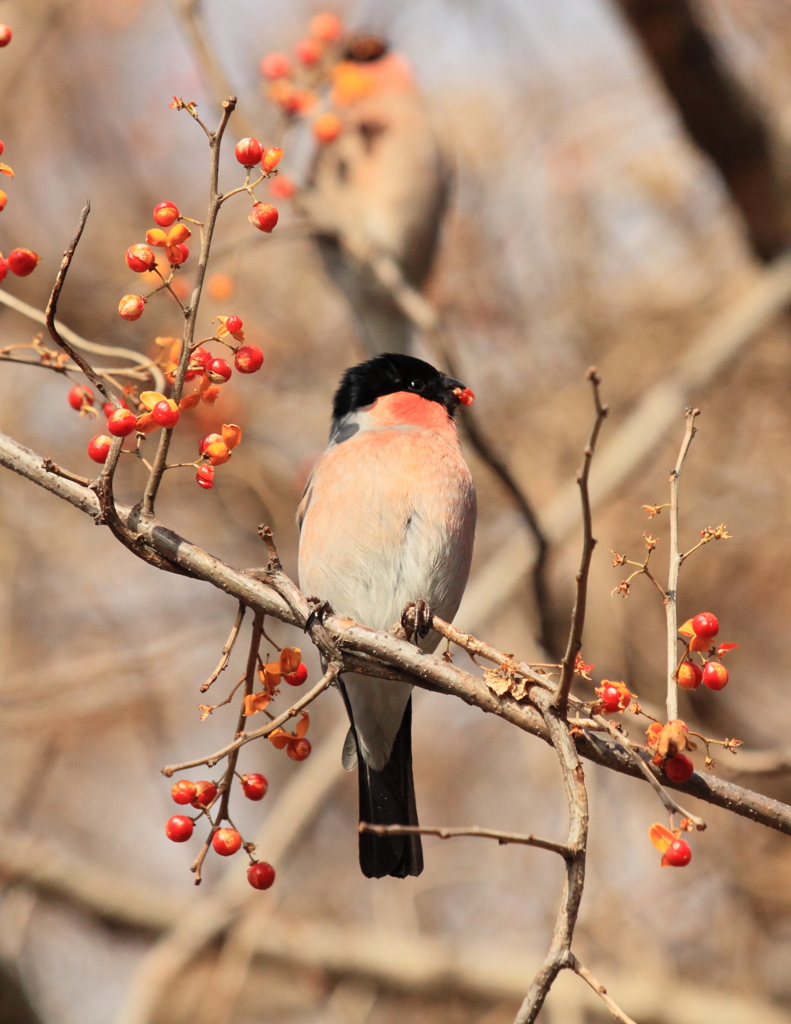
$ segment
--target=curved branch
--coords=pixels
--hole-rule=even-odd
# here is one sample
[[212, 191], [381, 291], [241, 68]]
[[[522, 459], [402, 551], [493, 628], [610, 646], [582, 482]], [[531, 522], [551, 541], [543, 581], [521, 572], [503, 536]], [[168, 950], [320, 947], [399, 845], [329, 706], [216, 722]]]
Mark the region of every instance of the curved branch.
[[[313, 643], [332, 661], [340, 652], [343, 662], [350, 670], [384, 679], [407, 680], [422, 687], [458, 697], [470, 705], [497, 716], [549, 743], [551, 737], [540, 712], [531, 703], [495, 695], [479, 678], [418, 649], [390, 634], [378, 632], [329, 614], [321, 623], [313, 622], [307, 628]], [[288, 600], [272, 585], [236, 569], [151, 518], [143, 520], [137, 511], [120, 503], [116, 506], [120, 520], [133, 532], [134, 541], [126, 545], [141, 559], [154, 554], [184, 573], [207, 582], [240, 601], [290, 625], [305, 629], [313, 610], [292, 582]], [[667, 782], [667, 788], [680, 791], [791, 836], [791, 806], [712, 776], [696, 773], [688, 782], [676, 784]], [[93, 489], [48, 471], [42, 458], [0, 432], [0, 463], [98, 519], [101, 508]], [[575, 739], [580, 755], [610, 769], [645, 781], [641, 771], [615, 742], [584, 730]]]

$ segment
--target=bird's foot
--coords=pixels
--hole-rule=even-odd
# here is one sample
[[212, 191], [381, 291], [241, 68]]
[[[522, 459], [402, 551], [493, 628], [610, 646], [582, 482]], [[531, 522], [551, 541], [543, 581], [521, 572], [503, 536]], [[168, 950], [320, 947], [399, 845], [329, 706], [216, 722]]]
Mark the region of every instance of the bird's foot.
[[330, 604], [326, 601], [314, 596], [310, 596], [306, 598], [307, 603], [312, 606], [304, 627], [306, 634], [315, 625], [322, 625], [327, 615], [333, 614]]
[[418, 601], [408, 603], [401, 614], [401, 624], [408, 640], [415, 639], [416, 644], [428, 635], [432, 627], [433, 613], [425, 600], [419, 599]]

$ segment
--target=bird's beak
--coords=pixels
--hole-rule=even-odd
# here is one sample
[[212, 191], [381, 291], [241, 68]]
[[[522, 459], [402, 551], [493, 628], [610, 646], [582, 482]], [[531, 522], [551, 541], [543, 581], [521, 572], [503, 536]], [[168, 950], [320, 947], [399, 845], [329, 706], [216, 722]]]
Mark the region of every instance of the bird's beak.
[[465, 386], [462, 382], [445, 375], [445, 382], [447, 387], [462, 405], [468, 406], [474, 403], [475, 397], [473, 391]]

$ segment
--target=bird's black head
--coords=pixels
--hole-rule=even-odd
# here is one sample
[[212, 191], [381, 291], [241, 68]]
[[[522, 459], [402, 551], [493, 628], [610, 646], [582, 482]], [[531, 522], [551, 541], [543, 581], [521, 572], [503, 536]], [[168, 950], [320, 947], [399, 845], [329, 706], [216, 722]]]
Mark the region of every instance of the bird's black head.
[[415, 357], [399, 354], [383, 354], [346, 370], [334, 399], [333, 416], [336, 420], [360, 408], [371, 404], [381, 397], [398, 392], [411, 392], [425, 399], [439, 403], [452, 416], [460, 404], [472, 404], [473, 393], [460, 382], [440, 372], [428, 363]]

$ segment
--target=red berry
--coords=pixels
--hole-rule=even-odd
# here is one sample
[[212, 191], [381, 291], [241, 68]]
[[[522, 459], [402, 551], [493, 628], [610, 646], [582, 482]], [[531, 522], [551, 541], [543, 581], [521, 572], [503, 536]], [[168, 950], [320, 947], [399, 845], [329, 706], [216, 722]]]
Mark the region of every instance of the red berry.
[[664, 854], [661, 862], [662, 866], [685, 866], [690, 862], [692, 854], [691, 849], [687, 842], [682, 839], [676, 839], [668, 848]]
[[234, 149], [234, 153], [238, 162], [242, 164], [246, 167], [251, 167], [260, 161], [263, 153], [263, 146], [256, 138], [244, 138], [237, 143]]
[[0, 212], [4, 209], [7, 204], [8, 199], [7, 195], [4, 191], [0, 190]]
[[727, 685], [729, 677], [728, 670], [720, 662], [714, 661], [707, 661], [703, 669], [703, 683], [709, 688], [716, 691], [720, 690]]
[[322, 12], [312, 17], [309, 23], [309, 30], [311, 34], [318, 39], [329, 42], [335, 40], [341, 35], [342, 29], [342, 23], [339, 17], [333, 13], [327, 12]]
[[312, 747], [310, 743], [307, 739], [301, 738], [293, 741], [288, 744], [286, 752], [288, 757], [296, 761], [303, 761], [310, 755]]
[[221, 434], [212, 433], [214, 434], [207, 435], [199, 442], [199, 452], [202, 456], [211, 444], [223, 441]]
[[151, 270], [156, 264], [156, 257], [152, 249], [147, 245], [140, 243], [132, 246], [127, 250], [125, 258], [128, 266], [135, 272], [140, 273]]
[[214, 467], [210, 465], [203, 465], [198, 468], [196, 475], [196, 482], [204, 489], [211, 489], [214, 484]]
[[220, 856], [230, 856], [236, 853], [240, 848], [242, 844], [242, 840], [241, 836], [237, 830], [232, 828], [220, 828], [214, 832], [212, 839], [212, 847]]
[[180, 415], [178, 407], [174, 408], [168, 400], [157, 402], [151, 411], [154, 421], [161, 426], [168, 428], [172, 428], [179, 421]]
[[319, 143], [323, 144], [327, 144], [335, 140], [342, 130], [342, 123], [339, 117], [333, 112], [329, 111], [318, 116], [313, 123], [313, 133]]
[[173, 224], [181, 216], [177, 206], [172, 201], [162, 201], [154, 208], [153, 215], [154, 220], [160, 227], [167, 227]]
[[270, 181], [270, 192], [273, 198], [280, 199], [289, 199], [296, 193], [296, 187], [293, 181], [288, 177], [284, 175], [280, 175]]
[[190, 366], [199, 366], [204, 370], [213, 357], [207, 350], [202, 347], [198, 347], [190, 354]]
[[12, 38], [12, 29], [6, 24], [0, 24], [0, 47], [4, 47], [8, 45]]
[[277, 224], [279, 216], [277, 209], [270, 204], [256, 202], [253, 207], [248, 219], [253, 226], [269, 234]]
[[271, 147], [266, 149], [261, 160], [262, 170], [268, 174], [278, 165], [284, 154], [283, 148], [278, 147]]
[[136, 417], [129, 409], [117, 409], [110, 414], [107, 421], [107, 427], [110, 433], [114, 436], [126, 437], [134, 431], [136, 427]]
[[8, 261], [0, 253], [0, 282], [6, 278], [9, 267]]
[[305, 682], [308, 676], [308, 669], [304, 662], [300, 662], [296, 670], [292, 673], [283, 676], [284, 681], [288, 684], [294, 686], [300, 686]]
[[[102, 410], [105, 417], [109, 418], [115, 410], [115, 406], [109, 401], [103, 403]], [[122, 409], [129, 409], [128, 405], [126, 401], [122, 396], [118, 400]]]
[[691, 777], [694, 771], [694, 766], [692, 761], [683, 754], [678, 754], [664, 761], [664, 770], [668, 778], [675, 783], [680, 783], [685, 781]]
[[268, 781], [262, 774], [256, 773], [252, 773], [242, 777], [241, 783], [244, 794], [250, 800], [257, 801], [262, 800], [268, 789]]
[[0, 139], [0, 156], [3, 154], [4, 150], [4, 144]]
[[180, 843], [187, 841], [191, 838], [193, 832], [194, 824], [192, 819], [185, 815], [173, 815], [167, 822], [165, 828], [166, 835], [171, 841]]
[[234, 363], [236, 368], [239, 372], [247, 374], [255, 372], [262, 366], [264, 359], [263, 354], [258, 346], [249, 345], [238, 348], [235, 354]]
[[179, 243], [168, 247], [167, 251], [169, 261], [172, 266], [180, 266], [189, 258], [189, 249], [187, 245], [183, 243]]
[[275, 870], [269, 863], [263, 862], [256, 862], [249, 867], [247, 873], [247, 878], [250, 885], [254, 888], [260, 890], [265, 890], [271, 887], [275, 879]]
[[290, 62], [288, 58], [285, 54], [278, 52], [272, 52], [264, 56], [261, 62], [260, 68], [262, 76], [271, 79], [281, 78], [289, 75], [290, 71]]
[[69, 405], [76, 411], [80, 411], [84, 404], [92, 406], [94, 403], [94, 394], [91, 388], [84, 385], [76, 385], [69, 390], [67, 398]]
[[174, 783], [171, 789], [171, 798], [178, 804], [184, 805], [192, 803], [195, 799], [197, 792], [197, 788], [195, 783], [189, 780], [183, 779]]
[[297, 42], [295, 49], [295, 55], [300, 62], [308, 66], [314, 65], [320, 58], [322, 51], [322, 44], [316, 39], [307, 37]]
[[204, 806], [208, 806], [215, 798], [217, 794], [217, 787], [212, 781], [202, 780], [195, 783], [197, 791], [197, 796], [192, 802], [192, 806], [200, 809]]
[[600, 691], [598, 689], [600, 700], [603, 705], [606, 713], [614, 713], [623, 710], [629, 704], [630, 696], [626, 694], [624, 690], [614, 685], [603, 685]]
[[692, 618], [692, 627], [695, 635], [703, 639], [710, 639], [717, 635], [719, 628], [719, 622], [715, 615], [711, 613], [700, 613]]
[[686, 690], [694, 690], [699, 686], [703, 678], [703, 671], [697, 663], [689, 661], [685, 661], [681, 665], [678, 670], [677, 680], [680, 687]]
[[232, 370], [227, 361], [221, 358], [217, 358], [211, 360], [206, 367], [206, 372], [210, 380], [215, 384], [220, 384], [228, 381], [232, 374]]
[[122, 318], [129, 321], [134, 321], [141, 317], [145, 307], [146, 300], [142, 296], [129, 294], [123, 297], [119, 302], [118, 311]]
[[112, 443], [112, 438], [106, 435], [96, 435], [88, 442], [87, 451], [90, 458], [97, 463], [105, 463]]
[[11, 251], [7, 259], [8, 266], [12, 273], [21, 277], [27, 276], [32, 273], [40, 260], [40, 256], [31, 250], [18, 248]]
[[243, 322], [239, 316], [235, 315], [231, 315], [226, 318], [225, 325], [226, 328], [229, 333], [233, 334], [243, 329]]

